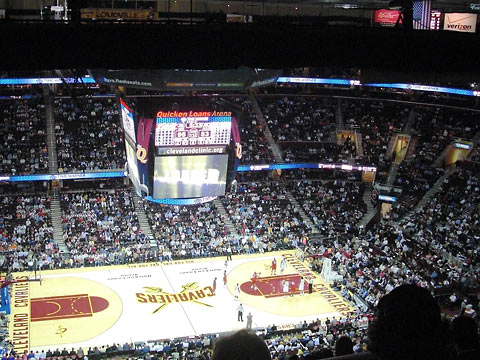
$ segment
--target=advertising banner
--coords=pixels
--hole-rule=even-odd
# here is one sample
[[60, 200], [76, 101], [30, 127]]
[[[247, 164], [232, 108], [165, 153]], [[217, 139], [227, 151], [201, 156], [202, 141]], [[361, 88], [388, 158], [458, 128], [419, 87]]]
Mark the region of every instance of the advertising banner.
[[151, 132], [153, 125], [154, 120], [150, 118], [139, 117], [139, 122], [137, 130], [137, 135], [136, 152], [138, 172], [139, 177], [142, 190], [148, 194], [149, 183], [148, 170], [148, 152]]
[[463, 32], [476, 33], [477, 14], [461, 13], [446, 13], [444, 21], [444, 30]]
[[[395, 26], [400, 15], [400, 12], [397, 10], [380, 9], [375, 11], [375, 15], [374, 19], [375, 23], [379, 24], [383, 26]], [[400, 23], [402, 23], [401, 19], [400, 18]]]
[[247, 16], [243, 15], [235, 14], [227, 14], [226, 21], [230, 23], [232, 22], [241, 23], [246, 23], [247, 21]]
[[81, 19], [95, 19], [118, 20], [154, 20], [158, 17], [154, 10], [147, 10], [139, 9], [141, 10], [127, 9], [118, 9], [86, 8], [81, 10]]

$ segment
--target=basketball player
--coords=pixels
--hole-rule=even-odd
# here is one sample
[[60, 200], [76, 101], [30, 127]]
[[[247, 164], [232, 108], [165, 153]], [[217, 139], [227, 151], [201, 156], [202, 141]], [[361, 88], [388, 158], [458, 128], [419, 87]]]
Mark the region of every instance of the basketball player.
[[227, 284], [227, 276], [226, 271], [225, 269], [223, 276], [224, 288]]
[[281, 274], [283, 274], [284, 270], [285, 270], [287, 265], [286, 260], [284, 257], [281, 262], [280, 267]]
[[303, 277], [301, 277], [299, 285], [299, 290], [301, 295], [303, 296], [304, 294], [305, 281]]
[[276, 275], [276, 271], [277, 263], [275, 257], [272, 261], [271, 268], [271, 275]]
[[238, 300], [240, 293], [240, 287], [238, 283], [237, 283], [235, 287], [235, 298]]
[[213, 295], [215, 295], [216, 289], [216, 284], [217, 278], [215, 277], [214, 279], [212, 289], [213, 287]]
[[256, 282], [257, 278], [257, 274], [255, 271], [252, 276], [251, 281], [252, 283], [251, 288], [255, 290], [257, 289]]
[[290, 288], [290, 297], [293, 297], [295, 293], [295, 284], [292, 280], [289, 284]]
[[314, 278], [312, 277], [310, 277], [308, 281], [308, 293], [311, 294], [312, 294], [313, 290], [313, 286]]
[[289, 280], [284, 280], [283, 283], [283, 294], [284, 292], [285, 296], [287, 296], [290, 290], [289, 291], [290, 285]]

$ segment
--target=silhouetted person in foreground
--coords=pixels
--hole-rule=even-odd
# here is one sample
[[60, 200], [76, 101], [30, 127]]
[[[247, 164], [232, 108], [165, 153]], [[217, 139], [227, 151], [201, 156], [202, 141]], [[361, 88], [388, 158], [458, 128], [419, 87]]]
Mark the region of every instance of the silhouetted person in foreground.
[[455, 345], [458, 360], [476, 360], [480, 359], [480, 350], [479, 343], [478, 326], [473, 318], [466, 316], [459, 316], [452, 321], [452, 329], [451, 327], [453, 341]]
[[310, 354], [305, 356], [304, 359], [306, 360], [310, 360], [327, 359], [333, 357], [333, 353], [332, 350], [324, 348], [313, 352]]
[[342, 336], [336, 341], [335, 348], [335, 356], [339, 356], [353, 354], [353, 344], [351, 339], [347, 336]]
[[264, 341], [251, 330], [243, 329], [232, 334], [218, 338], [215, 342], [213, 348], [212, 360], [270, 360], [271, 358], [270, 353]]
[[382, 360], [402, 360], [406, 359], [413, 360], [449, 360], [448, 341], [448, 329], [441, 321], [440, 310], [436, 301], [426, 289], [412, 285], [401, 285], [385, 296], [379, 302], [377, 308], [377, 319], [372, 322], [368, 329], [369, 345], [368, 349], [374, 353]]

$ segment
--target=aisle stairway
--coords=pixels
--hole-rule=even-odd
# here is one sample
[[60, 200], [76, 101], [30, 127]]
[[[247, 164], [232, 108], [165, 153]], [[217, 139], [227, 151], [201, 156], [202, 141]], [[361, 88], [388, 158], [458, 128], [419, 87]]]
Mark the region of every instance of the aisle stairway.
[[413, 126], [414, 126], [416, 119], [416, 114], [414, 110], [414, 108], [412, 108], [410, 114], [409, 113], [409, 118], [402, 132], [403, 133], [409, 135], [411, 135]]
[[252, 93], [248, 96], [252, 106], [252, 109], [255, 113], [259, 124], [264, 125], [264, 134], [268, 142], [274, 156], [275, 162], [280, 163], [284, 163], [280, 147], [276, 143], [265, 120], [265, 119], [258, 103], [255, 96]]
[[343, 130], [344, 128], [343, 113], [341, 107], [341, 98], [337, 99], [336, 112], [335, 110], [336, 125], [336, 129], [339, 130]]
[[472, 152], [471, 150], [468, 156], [467, 159], [471, 159], [474, 154], [477, 153], [477, 149], [480, 145], [480, 131], [478, 131], [474, 136], [471, 141], [472, 141], [473, 145]]
[[47, 139], [48, 155], [49, 173], [58, 173], [58, 164], [56, 146], [55, 128], [55, 124], [53, 112], [53, 97], [48, 86], [44, 84], [43, 90], [46, 112], [46, 125]]
[[[53, 110], [53, 98], [48, 85], [43, 85], [43, 97], [45, 102], [46, 118], [46, 129], [48, 154], [49, 173], [58, 173], [58, 164], [56, 148], [55, 125]], [[52, 221], [54, 242], [58, 244], [60, 253], [68, 255], [69, 251], [63, 239], [62, 214], [58, 192], [55, 190], [54, 194], [51, 197], [51, 215]]]
[[447, 154], [454, 145], [455, 141], [453, 141], [447, 145], [439, 156], [434, 160], [433, 165], [435, 167], [442, 167], [442, 163], [446, 157]]
[[367, 205], [367, 213], [371, 211], [374, 207], [371, 201], [371, 196], [373, 187], [371, 183], [369, 183], [365, 185], [365, 188], [362, 197], [363, 202]]
[[385, 159], [390, 160], [392, 159], [393, 150], [396, 143], [397, 137], [398, 136], [395, 132], [390, 138], [387, 148]]
[[356, 146], [356, 156], [361, 158], [364, 154], [363, 153], [363, 143], [362, 134], [361, 134], [357, 132], [356, 131], [355, 136], [356, 142], [355, 140]]
[[415, 150], [417, 142], [417, 138], [416, 138], [412, 136], [409, 143], [406, 155], [405, 156], [404, 161], [409, 161], [412, 157], [415, 152]]
[[372, 184], [367, 184], [365, 187], [362, 198], [364, 202], [367, 206], [367, 211], [357, 224], [358, 227], [363, 227], [367, 225], [373, 218], [377, 213], [378, 211], [378, 207], [374, 207], [371, 201], [372, 188]]
[[62, 214], [59, 197], [60, 196], [55, 192], [51, 198], [51, 214], [53, 230], [53, 234], [54, 242], [58, 244], [60, 252], [64, 254], [69, 254], [69, 251], [64, 241], [63, 236], [62, 218]]
[[214, 205], [215, 205], [219, 214], [223, 217], [224, 221], [224, 223], [230, 232], [231, 237], [236, 238], [236, 239], [240, 238], [240, 235], [237, 230], [235, 226], [229, 216], [226, 210], [222, 201], [218, 198], [217, 197], [214, 201]]
[[133, 201], [134, 203], [135, 209], [139, 223], [141, 232], [146, 235], [149, 239], [154, 240], [151, 244], [155, 243], [153, 234], [146, 214], [143, 206], [143, 202], [144, 200], [140, 198], [136, 192], [135, 188], [132, 186]]
[[304, 223], [308, 226], [309, 226], [312, 231], [312, 234], [316, 234], [319, 233], [319, 229], [316, 226], [307, 215], [304, 211], [302, 206], [301, 206], [293, 195], [290, 191], [287, 191], [286, 194], [287, 198], [301, 217]]
[[394, 182], [398, 171], [399, 166], [400, 165], [395, 162], [392, 162], [388, 173], [386, 181], [386, 185], [390, 185], [389, 186], [393, 185]]
[[439, 177], [435, 183], [430, 189], [423, 197], [415, 207], [402, 217], [395, 222], [397, 226], [399, 223], [409, 219], [413, 216], [433, 198], [441, 189], [444, 180], [456, 171], [454, 170], [447, 170], [443, 175]]

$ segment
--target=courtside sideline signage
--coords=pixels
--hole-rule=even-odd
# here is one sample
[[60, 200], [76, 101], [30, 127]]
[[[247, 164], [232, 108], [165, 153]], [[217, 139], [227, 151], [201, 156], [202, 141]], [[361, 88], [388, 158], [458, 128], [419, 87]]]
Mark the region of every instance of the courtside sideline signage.
[[463, 32], [476, 33], [477, 14], [463, 13], [446, 13], [444, 21], [444, 30]]

